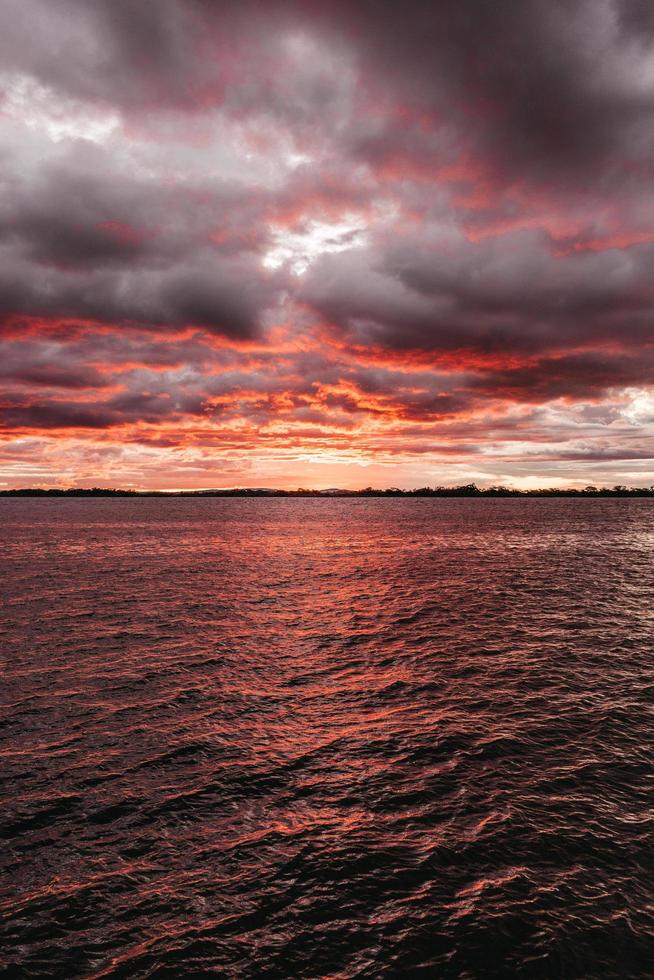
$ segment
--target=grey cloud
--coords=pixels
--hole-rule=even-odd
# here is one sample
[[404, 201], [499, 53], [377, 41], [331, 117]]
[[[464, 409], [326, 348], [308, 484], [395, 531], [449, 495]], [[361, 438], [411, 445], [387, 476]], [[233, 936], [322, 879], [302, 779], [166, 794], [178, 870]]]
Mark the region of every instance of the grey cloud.
[[487, 239], [475, 245], [462, 237], [445, 252], [436, 254], [420, 236], [380, 244], [375, 251], [346, 253], [324, 257], [308, 275], [300, 294], [321, 316], [355, 342], [401, 350], [416, 348], [438, 352], [460, 348], [484, 351], [536, 351], [610, 339], [639, 344], [651, 335], [651, 317], [654, 313], [652, 274], [654, 267], [654, 247], [650, 245], [633, 246], [627, 253], [618, 250], [570, 255], [564, 261], [553, 256], [546, 236], [540, 232], [522, 232]]

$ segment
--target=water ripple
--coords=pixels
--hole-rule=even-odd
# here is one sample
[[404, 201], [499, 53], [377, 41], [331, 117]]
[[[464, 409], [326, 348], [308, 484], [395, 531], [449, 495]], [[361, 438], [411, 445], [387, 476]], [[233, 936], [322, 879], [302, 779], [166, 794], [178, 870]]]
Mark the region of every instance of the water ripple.
[[3, 977], [255, 977], [624, 978], [653, 976], [654, 900], [652, 885], [654, 686], [654, 512], [650, 500], [284, 499], [104, 499], [3, 500], [1, 535], [4, 575], [0, 633], [5, 677], [0, 732], [3, 849], [0, 897]]

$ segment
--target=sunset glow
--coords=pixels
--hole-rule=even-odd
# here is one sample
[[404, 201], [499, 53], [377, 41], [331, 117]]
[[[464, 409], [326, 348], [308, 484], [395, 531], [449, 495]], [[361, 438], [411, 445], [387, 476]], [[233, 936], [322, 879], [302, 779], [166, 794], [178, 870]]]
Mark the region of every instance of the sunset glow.
[[474, 482], [521, 487], [654, 482], [653, 201], [651, 190], [654, 89], [654, 21], [647, 5], [588, 3], [414, 4], [410, 17], [401, 3], [326, 3], [62, 2], [8, 0], [3, 11], [0, 113], [3, 152], [1, 196], [0, 488], [97, 485], [141, 488], [414, 486]]

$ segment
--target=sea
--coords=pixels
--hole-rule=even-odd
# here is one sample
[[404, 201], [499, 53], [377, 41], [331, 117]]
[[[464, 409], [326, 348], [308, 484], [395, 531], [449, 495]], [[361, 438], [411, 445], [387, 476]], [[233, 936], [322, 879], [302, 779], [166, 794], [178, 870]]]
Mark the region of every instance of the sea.
[[398, 978], [652, 978], [654, 970], [654, 500], [602, 498], [168, 498], [4, 499], [0, 501], [1, 794], [0, 976], [14, 978]]

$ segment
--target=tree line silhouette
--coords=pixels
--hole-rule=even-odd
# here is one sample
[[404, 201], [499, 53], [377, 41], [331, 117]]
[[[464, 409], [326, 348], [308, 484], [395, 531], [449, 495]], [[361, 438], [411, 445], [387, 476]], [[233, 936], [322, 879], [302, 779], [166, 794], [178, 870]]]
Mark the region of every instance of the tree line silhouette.
[[589, 485], [581, 489], [571, 488], [548, 488], [523, 490], [502, 486], [480, 488], [473, 483], [455, 487], [435, 486], [405, 490], [394, 487], [383, 489], [368, 487], [358, 490], [335, 489], [327, 490], [315, 490], [300, 488], [293, 490], [262, 488], [243, 488], [169, 491], [110, 488], [25, 488], [0, 490], [0, 496], [21, 497], [236, 497], [654, 497], [654, 487], [628, 487], [624, 485], [616, 485], [610, 488]]

